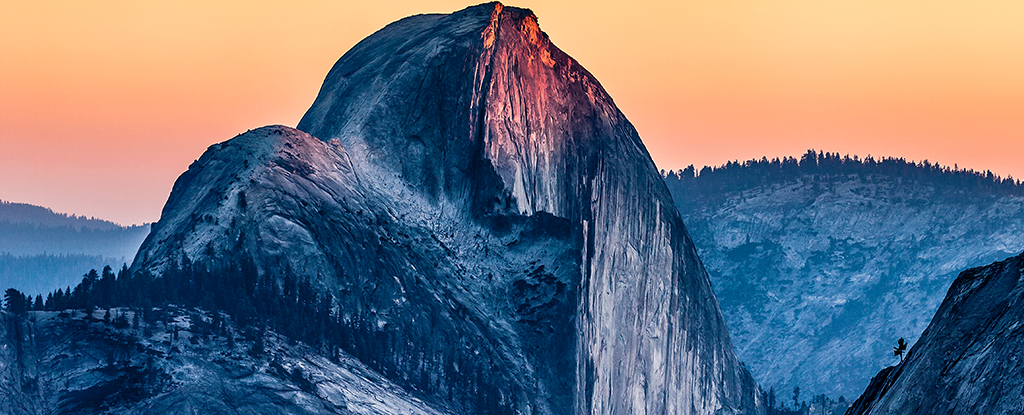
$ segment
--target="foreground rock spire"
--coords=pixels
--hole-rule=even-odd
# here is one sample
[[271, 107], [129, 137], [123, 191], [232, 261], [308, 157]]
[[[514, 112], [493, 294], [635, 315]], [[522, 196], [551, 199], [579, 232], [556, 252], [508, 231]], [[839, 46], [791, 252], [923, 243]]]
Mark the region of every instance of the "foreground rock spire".
[[296, 276], [331, 297], [345, 336], [344, 350], [442, 410], [455, 413], [698, 414], [763, 412], [756, 386], [736, 358], [715, 295], [669, 193], [636, 132], [593, 76], [549, 42], [531, 11], [489, 3], [446, 15], [418, 15], [395, 22], [357, 44], [335, 64], [297, 130], [269, 126], [212, 147], [177, 182], [159, 221], [138, 254], [133, 269], [155, 273], [182, 261], [215, 267], [230, 260], [251, 261], [263, 276]]

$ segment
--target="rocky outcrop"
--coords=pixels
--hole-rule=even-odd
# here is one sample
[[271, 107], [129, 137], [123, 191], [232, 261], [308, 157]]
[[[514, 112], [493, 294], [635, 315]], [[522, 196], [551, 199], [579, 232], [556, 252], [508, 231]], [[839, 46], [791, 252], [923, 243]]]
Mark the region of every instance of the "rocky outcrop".
[[1024, 312], [1024, 254], [1009, 259], [962, 272], [953, 283], [936, 314], [918, 342], [910, 349], [904, 362], [895, 367], [886, 369], [873, 379], [868, 388], [847, 413], [852, 414], [936, 414], [943, 413], [998, 414], [1019, 413], [1024, 406], [1024, 380], [1019, 375], [1024, 367], [1021, 357], [1024, 353], [1021, 322]]
[[[306, 346], [293, 344], [271, 332], [258, 334], [242, 331], [229, 321], [218, 327], [212, 325], [213, 317], [200, 312], [177, 309], [157, 309], [150, 312], [154, 321], [139, 323], [137, 327], [117, 327], [98, 318], [104, 312], [97, 312], [90, 318], [83, 313], [32, 312], [22, 318], [0, 311], [0, 413], [9, 414], [192, 414], [196, 413], [213, 414], [408, 414], [431, 415], [443, 413], [428, 406], [350, 356], [342, 355], [329, 360]], [[134, 310], [115, 309], [111, 312], [135, 321]], [[254, 354], [255, 342], [260, 342], [262, 351]]]
[[757, 387], [735, 357], [714, 293], [668, 192], [634, 129], [591, 75], [547, 40], [531, 11], [491, 3], [447, 15], [418, 15], [393, 23], [356, 45], [331, 69], [317, 98], [296, 129], [268, 126], [212, 147], [178, 180], [159, 221], [136, 258], [133, 270], [157, 273], [178, 261], [212, 264], [243, 256], [267, 275], [296, 274], [332, 297], [347, 331], [364, 343], [348, 351], [397, 383], [459, 413], [697, 414], [761, 412]]

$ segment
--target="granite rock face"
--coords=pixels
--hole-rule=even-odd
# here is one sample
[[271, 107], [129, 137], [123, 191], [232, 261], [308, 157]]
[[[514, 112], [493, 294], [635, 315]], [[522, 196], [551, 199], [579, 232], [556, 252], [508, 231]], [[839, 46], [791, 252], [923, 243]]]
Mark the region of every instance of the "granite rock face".
[[[428, 406], [350, 356], [344, 355], [329, 360], [303, 345], [294, 345], [272, 333], [259, 336], [265, 351], [257, 355], [252, 353], [254, 342], [228, 321], [221, 329], [211, 330], [211, 316], [198, 312], [163, 308], [159, 322], [143, 323], [141, 328], [117, 328], [99, 319], [102, 311], [87, 319], [84, 313], [31, 312], [19, 317], [0, 311], [0, 413], [9, 414], [239, 414], [407, 414], [432, 415], [444, 413]], [[134, 310], [113, 309], [113, 313], [133, 317]]]
[[699, 414], [764, 412], [758, 389], [736, 357], [709, 280], [664, 183], [635, 131], [594, 78], [572, 59], [552, 45], [530, 11], [490, 3], [447, 15], [420, 15], [397, 21], [356, 45], [333, 66], [315, 102], [296, 129], [267, 126], [210, 148], [177, 182], [160, 219], [135, 259], [133, 270], [157, 273], [185, 257], [195, 263], [213, 263], [240, 256], [251, 259], [264, 274], [296, 273], [332, 296], [350, 332], [375, 343], [352, 353], [396, 383], [455, 413]]
[[1024, 379], [1019, 375], [1024, 368], [1024, 346], [1021, 322], [1024, 314], [1024, 258], [1023, 254], [987, 266], [966, 270], [957, 277], [928, 327], [900, 365], [884, 369], [873, 379], [865, 392], [849, 410], [847, 414], [945, 414], [949, 413], [992, 414], [1020, 413], [1024, 405]]
[[[469, 413], [507, 408], [510, 402], [569, 403], [572, 378], [560, 376], [574, 371], [571, 349], [579, 259], [579, 237], [567, 221], [548, 215], [491, 218], [494, 227], [463, 228], [439, 209], [425, 210], [428, 205], [406, 190], [395, 187], [389, 195], [367, 185], [379, 176], [359, 172], [338, 142], [327, 143], [288, 127], [263, 127], [213, 147], [179, 179], [161, 219], [135, 260], [139, 270], [158, 274], [172, 262], [185, 257], [213, 268], [239, 260], [253, 261], [262, 274], [298, 276], [323, 293], [331, 294], [348, 332], [355, 339], [347, 350], [379, 371], [396, 377], [396, 382], [454, 406], [456, 412]], [[415, 214], [427, 218], [432, 227], [410, 221]]]
[[988, 264], [1024, 250], [1024, 197], [977, 192], [958, 193], [954, 187], [932, 182], [926, 171], [917, 172], [919, 177], [886, 175], [880, 168], [857, 175], [804, 175], [720, 192], [712, 199], [696, 198], [680, 186], [670, 187], [715, 288], [738, 355], [764, 389], [773, 387], [777, 393], [799, 387], [805, 397], [824, 393], [833, 398], [858, 396], [875, 373], [896, 361], [890, 349], [900, 336], [913, 343], [925, 328], [959, 271]]

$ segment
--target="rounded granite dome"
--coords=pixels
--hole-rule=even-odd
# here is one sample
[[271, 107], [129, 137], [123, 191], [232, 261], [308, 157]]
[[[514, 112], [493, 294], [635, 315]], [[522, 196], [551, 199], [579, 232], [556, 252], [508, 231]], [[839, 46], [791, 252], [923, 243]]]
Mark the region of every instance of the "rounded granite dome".
[[396, 382], [457, 413], [610, 414], [757, 413], [763, 409], [755, 383], [737, 360], [711, 285], [666, 187], [638, 135], [592, 75], [550, 42], [531, 11], [490, 3], [446, 15], [418, 15], [395, 22], [357, 44], [335, 64], [297, 130], [258, 130], [213, 147], [182, 176], [137, 260], [138, 269], [184, 257], [195, 263], [252, 262], [275, 287], [296, 278], [330, 297], [346, 339], [344, 349]]

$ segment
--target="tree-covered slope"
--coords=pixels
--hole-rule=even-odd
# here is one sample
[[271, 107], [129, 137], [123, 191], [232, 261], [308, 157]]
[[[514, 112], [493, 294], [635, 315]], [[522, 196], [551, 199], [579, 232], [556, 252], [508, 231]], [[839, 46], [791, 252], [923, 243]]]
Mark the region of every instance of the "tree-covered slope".
[[28, 204], [0, 201], [0, 286], [7, 287], [15, 286], [27, 292], [35, 294], [75, 285], [88, 270], [94, 268], [99, 269], [106, 265], [118, 267], [131, 261], [142, 242], [149, 233], [149, 225], [122, 226], [108, 221], [54, 212], [47, 208]]
[[29, 311], [18, 314], [0, 311], [0, 399], [0, 414], [285, 414], [302, 415], [327, 414], [366, 415], [401, 414], [432, 415], [441, 413], [348, 355], [322, 356], [315, 348], [289, 340], [273, 332], [241, 327], [224, 314], [172, 307], [135, 309], [117, 308], [102, 310]]
[[1024, 249], [1024, 195], [1020, 183], [985, 173], [949, 169], [927, 163], [910, 163], [900, 159], [864, 160], [810, 152], [800, 159], [761, 160], [703, 169], [696, 177], [692, 168], [668, 174], [666, 180], [711, 277], [739, 356], [766, 390], [769, 386], [787, 394], [798, 386], [807, 397], [822, 393], [850, 398], [859, 394], [878, 370], [894, 362], [891, 347], [900, 336], [913, 341], [921, 334], [959, 269], [986, 264]]

